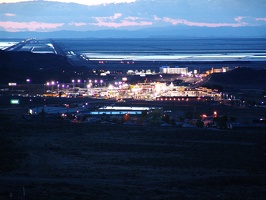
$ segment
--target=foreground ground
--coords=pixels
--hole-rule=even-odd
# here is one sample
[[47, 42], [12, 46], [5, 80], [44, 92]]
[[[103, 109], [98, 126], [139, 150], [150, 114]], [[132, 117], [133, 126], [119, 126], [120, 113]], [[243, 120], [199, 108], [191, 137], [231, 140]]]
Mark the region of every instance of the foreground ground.
[[166, 127], [135, 127], [119, 125], [107, 125], [73, 124], [65, 122], [28, 122], [9, 119], [1, 115], [0, 138], [0, 199], [114, 199], [264, 199], [266, 183], [266, 135], [262, 130], [252, 131], [189, 129]]

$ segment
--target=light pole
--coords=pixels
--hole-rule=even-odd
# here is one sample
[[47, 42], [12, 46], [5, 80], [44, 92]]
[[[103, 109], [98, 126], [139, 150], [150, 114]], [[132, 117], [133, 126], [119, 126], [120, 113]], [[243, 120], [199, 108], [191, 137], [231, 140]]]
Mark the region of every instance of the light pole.
[[65, 84], [62, 84], [62, 91], [65, 92]]
[[79, 88], [80, 86], [81, 80], [79, 79], [77, 80], [78, 86]]
[[52, 89], [52, 93], [53, 91], [53, 87], [55, 83], [54, 81], [51, 81]]
[[[50, 82], [48, 82], [47, 81], [46, 86], [49, 88], [50, 84]], [[48, 90], [49, 90], [49, 89], [48, 89]]]
[[29, 83], [32, 81], [30, 79], [26, 79], [27, 85], [27, 90], [29, 94]]
[[45, 85], [47, 84], [43, 84], [43, 93], [45, 93]]
[[72, 82], [73, 86], [73, 90], [75, 86], [75, 80], [73, 78]]

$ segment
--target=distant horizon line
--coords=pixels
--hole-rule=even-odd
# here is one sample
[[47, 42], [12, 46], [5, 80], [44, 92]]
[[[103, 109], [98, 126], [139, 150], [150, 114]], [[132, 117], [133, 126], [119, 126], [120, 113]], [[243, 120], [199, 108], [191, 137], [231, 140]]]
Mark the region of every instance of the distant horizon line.
[[96, 36], [88, 37], [59, 37], [55, 36], [47, 37], [24, 37], [20, 36], [8, 37], [4, 37], [0, 36], [0, 40], [3, 39], [29, 39], [29, 38], [42, 40], [47, 39], [162, 39], [166, 40], [175, 39], [266, 39], [266, 36], [216, 36], [197, 36], [199, 37], [191, 36], [166, 36], [168, 37], [162, 36], [155, 36], [137, 37], [94, 37]]

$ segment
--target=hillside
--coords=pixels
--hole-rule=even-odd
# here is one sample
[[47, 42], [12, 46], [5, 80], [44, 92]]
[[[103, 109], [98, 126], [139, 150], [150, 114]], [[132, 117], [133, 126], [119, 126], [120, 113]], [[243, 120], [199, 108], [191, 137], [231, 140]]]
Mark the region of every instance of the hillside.
[[69, 63], [66, 58], [58, 55], [52, 54], [36, 54], [28, 52], [14, 52], [0, 51], [0, 71], [1, 69], [0, 78], [0, 84], [5, 84], [9, 82], [25, 83], [26, 79], [31, 79], [31, 83], [43, 83], [49, 80], [57, 80], [61, 82], [69, 82], [71, 78], [81, 78], [91, 73], [91, 71], [85, 67], [74, 66]]
[[[89, 199], [224, 199], [250, 199], [263, 200], [265, 195], [266, 175], [266, 163], [265, 154], [266, 136], [263, 131], [249, 130], [238, 130], [185, 129], [172, 127], [111, 125], [104, 124], [94, 125], [86, 123], [76, 123], [14, 120], [8, 118], [3, 114], [0, 123], [0, 199], [46, 199], [69, 200], [78, 199], [82, 200]], [[21, 197], [25, 188], [25, 197]], [[12, 193], [14, 198], [9, 198]], [[14, 111], [9, 113], [14, 115]], [[19, 115], [15, 115], [17, 120]]]
[[237, 68], [233, 70], [226, 73], [220, 73], [212, 74], [212, 76], [210, 80], [206, 85], [210, 86], [211, 85], [218, 85], [226, 87], [230, 86], [246, 88], [261, 89], [265, 89], [266, 87], [266, 69], [258, 69], [260, 70], [244, 67], [240, 67], [242, 68]]

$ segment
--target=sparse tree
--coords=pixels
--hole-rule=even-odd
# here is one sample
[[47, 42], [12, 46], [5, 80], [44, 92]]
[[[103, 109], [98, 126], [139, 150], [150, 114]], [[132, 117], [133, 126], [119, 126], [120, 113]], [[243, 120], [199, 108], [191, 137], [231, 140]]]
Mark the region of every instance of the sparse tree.
[[195, 125], [197, 126], [195, 127], [202, 128], [204, 127], [204, 122], [202, 120], [198, 119]]
[[236, 120], [236, 118], [232, 116], [229, 118], [231, 122], [235, 122]]
[[170, 123], [170, 116], [167, 114], [163, 114], [162, 116], [162, 120], [166, 122], [166, 123]]
[[224, 116], [214, 118], [214, 121], [217, 122], [217, 126], [221, 128], [227, 128], [227, 124], [228, 118], [225, 114]]

